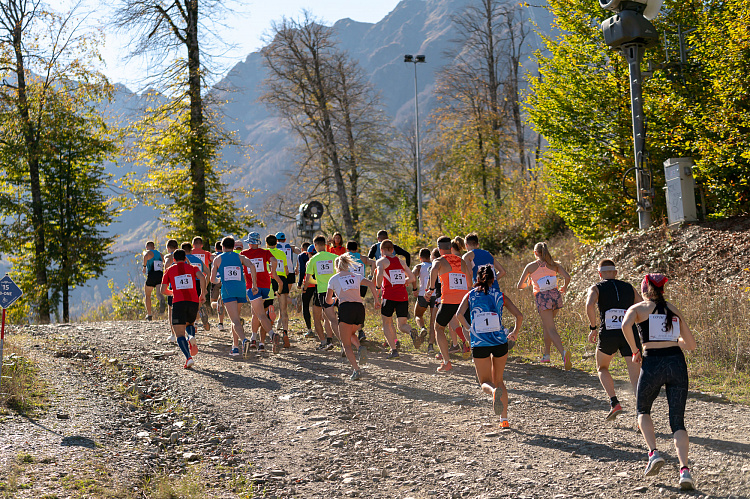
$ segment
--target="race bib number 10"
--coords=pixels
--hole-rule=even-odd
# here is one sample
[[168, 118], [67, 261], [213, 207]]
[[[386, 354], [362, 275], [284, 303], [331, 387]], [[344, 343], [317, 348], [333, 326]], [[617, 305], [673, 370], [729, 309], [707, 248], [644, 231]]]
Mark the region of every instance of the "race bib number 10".
[[341, 287], [342, 291], [345, 291], [359, 288], [357, 280], [354, 276], [343, 276], [341, 279]]
[[317, 274], [322, 275], [326, 275], [333, 274], [333, 260], [322, 260], [317, 262], [316, 263], [316, 268]]
[[667, 331], [666, 314], [649, 314], [649, 341], [677, 341], [680, 335], [679, 317], [672, 317], [672, 329]]
[[175, 278], [175, 283], [176, 289], [181, 290], [189, 289], [194, 288], [192, 275], [180, 275]]
[[626, 310], [622, 309], [610, 309], [605, 312], [605, 328], [608, 330], [612, 330], [621, 329], [623, 320]]
[[224, 273], [223, 280], [226, 281], [241, 281], [241, 268], [238, 266], [226, 266], [224, 269]]
[[499, 331], [501, 327], [500, 321], [500, 317], [497, 313], [491, 312], [482, 312], [475, 315], [472, 321], [472, 326], [474, 326], [477, 333], [486, 333]]

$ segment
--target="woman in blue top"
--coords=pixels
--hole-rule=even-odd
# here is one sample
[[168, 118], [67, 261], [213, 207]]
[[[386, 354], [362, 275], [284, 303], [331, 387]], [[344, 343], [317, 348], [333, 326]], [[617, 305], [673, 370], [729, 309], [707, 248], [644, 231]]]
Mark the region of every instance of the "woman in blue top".
[[[501, 416], [501, 428], [509, 428], [507, 416], [508, 396], [503, 377], [508, 351], [508, 340], [516, 341], [523, 319], [523, 315], [510, 299], [492, 285], [495, 279], [493, 265], [484, 265], [478, 269], [474, 287], [464, 298], [456, 314], [456, 318], [460, 321], [465, 329], [470, 331], [470, 341], [477, 376], [483, 391], [493, 397], [493, 406], [495, 414]], [[502, 324], [502, 315], [504, 306], [515, 318], [515, 325], [509, 334]], [[471, 326], [467, 321], [465, 316], [466, 310], [470, 310]]]

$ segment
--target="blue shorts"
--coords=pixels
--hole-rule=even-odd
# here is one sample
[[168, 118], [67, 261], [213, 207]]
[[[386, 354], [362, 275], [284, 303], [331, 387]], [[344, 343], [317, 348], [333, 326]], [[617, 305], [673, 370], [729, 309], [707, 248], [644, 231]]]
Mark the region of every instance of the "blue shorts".
[[252, 293], [252, 289], [247, 289], [247, 296], [249, 301], [253, 301], [256, 299], [263, 298], [263, 300], [267, 300], [270, 292], [270, 288], [258, 288], [258, 293], [254, 294]]
[[222, 300], [224, 303], [228, 303], [235, 302], [242, 304], [243, 303], [247, 303], [247, 299], [243, 296], [239, 297], [232, 296], [234, 297], [226, 297], [222, 296]]

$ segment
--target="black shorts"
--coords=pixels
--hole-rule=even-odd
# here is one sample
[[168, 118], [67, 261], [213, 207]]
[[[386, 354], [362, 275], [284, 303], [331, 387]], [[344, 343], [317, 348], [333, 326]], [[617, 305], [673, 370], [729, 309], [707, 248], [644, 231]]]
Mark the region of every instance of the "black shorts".
[[285, 279], [289, 289], [294, 285], [296, 284], [297, 276], [295, 273], [287, 274], [286, 279]]
[[151, 287], [156, 287], [162, 283], [163, 275], [163, 271], [151, 271], [153, 272], [148, 272], [145, 285]]
[[185, 325], [194, 323], [196, 320], [199, 308], [199, 303], [190, 301], [181, 301], [173, 304], [172, 309], [172, 325]]
[[408, 300], [404, 301], [399, 301], [383, 299], [381, 307], [381, 316], [392, 317], [394, 312], [396, 313], [397, 317], [402, 318], [409, 318], [409, 304]]
[[274, 304], [274, 299], [268, 299], [264, 300], [264, 309], [267, 309]]
[[173, 305], [173, 296], [171, 295], [167, 297], [167, 302], [169, 307], [172, 307]]
[[[459, 308], [461, 304], [447, 304], [441, 302], [438, 308], [435, 323], [442, 327], [446, 327], [455, 315]], [[465, 316], [470, 324], [469, 310], [467, 306], [467, 310]]]
[[[597, 349], [606, 355], [613, 355], [619, 350], [620, 354], [624, 357], [632, 356], [633, 353], [622, 332], [621, 329], [606, 330], [607, 329], [599, 332], [598, 337]], [[641, 350], [640, 338], [637, 334], [634, 337], [638, 350]]]
[[436, 301], [437, 299], [434, 295], [430, 298], [429, 302], [423, 297], [425, 296], [419, 296], [417, 301], [417, 305], [422, 308], [434, 308], [436, 305]]
[[502, 357], [508, 354], [509, 348], [508, 343], [492, 346], [472, 347], [472, 357], [475, 358], [481, 359], [490, 357], [490, 355], [497, 358]]
[[368, 287], [364, 285], [361, 285], [360, 288], [360, 295], [363, 299], [365, 297], [368, 289]]
[[365, 308], [363, 303], [353, 302], [341, 302], [338, 307], [338, 318], [339, 322], [351, 325], [363, 325], [365, 321]]
[[323, 293], [316, 293], [314, 296], [314, 305], [323, 308], [323, 309], [328, 308], [334, 306], [333, 304], [330, 305], [326, 303], [326, 298], [327, 292]]

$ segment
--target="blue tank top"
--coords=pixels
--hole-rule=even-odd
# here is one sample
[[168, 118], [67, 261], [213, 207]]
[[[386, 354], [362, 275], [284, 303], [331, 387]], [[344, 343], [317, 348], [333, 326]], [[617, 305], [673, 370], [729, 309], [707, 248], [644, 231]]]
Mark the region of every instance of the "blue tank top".
[[233, 252], [223, 252], [221, 255], [221, 263], [217, 271], [217, 274], [222, 283], [221, 292], [222, 299], [231, 298], [240, 298], [246, 296], [246, 289], [244, 273], [244, 269], [238, 254]]
[[204, 264], [201, 258], [196, 255], [188, 254], [187, 256], [186, 254], [186, 259], [193, 265], [198, 267], [201, 271], [202, 272], [204, 272]]
[[[493, 266], [494, 270], [494, 259], [493, 255], [489, 252], [485, 250], [479, 249], [472, 250], [474, 256], [472, 262], [472, 266], [473, 278], [476, 283], [477, 277], [478, 269], [482, 266], [489, 264]], [[499, 291], [499, 285], [496, 278], [493, 283], [492, 288]]]
[[[153, 252], [153, 257], [146, 262], [147, 268], [147, 272], [149, 273], [154, 272], [154, 261], [157, 260], [162, 261], [162, 257], [159, 251], [155, 250], [151, 250], [152, 254]], [[158, 270], [161, 272], [164, 270]]]
[[481, 289], [473, 288], [468, 295], [468, 301], [471, 317], [470, 340], [472, 347], [488, 347], [507, 343], [507, 331], [501, 324], [504, 301], [503, 293], [491, 287], [487, 295]]

